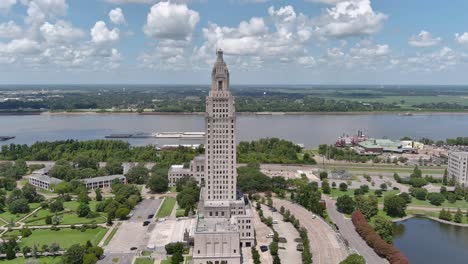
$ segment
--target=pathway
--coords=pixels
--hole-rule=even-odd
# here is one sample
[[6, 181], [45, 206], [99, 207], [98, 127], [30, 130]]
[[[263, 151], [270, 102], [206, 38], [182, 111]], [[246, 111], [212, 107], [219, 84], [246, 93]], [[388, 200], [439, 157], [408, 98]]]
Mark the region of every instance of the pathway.
[[313, 256], [313, 263], [318, 264], [337, 264], [347, 257], [348, 253], [346, 247], [339, 239], [335, 231], [324, 221], [319, 217], [314, 218], [312, 213], [303, 207], [286, 200], [281, 200], [273, 197], [273, 203], [275, 207], [279, 208], [282, 206], [286, 209], [290, 210], [291, 214], [295, 216], [299, 220], [301, 225], [307, 229]]
[[371, 247], [369, 247], [366, 243], [355, 230], [354, 224], [349, 219], [345, 219], [343, 214], [336, 210], [335, 201], [331, 199], [327, 196], [323, 195], [324, 200], [326, 201], [327, 213], [331, 219], [338, 227], [339, 231], [342, 235], [348, 242], [350, 247], [357, 251], [357, 253], [361, 255], [365, 258], [367, 263], [378, 264], [383, 264], [388, 263], [386, 260], [378, 256]]

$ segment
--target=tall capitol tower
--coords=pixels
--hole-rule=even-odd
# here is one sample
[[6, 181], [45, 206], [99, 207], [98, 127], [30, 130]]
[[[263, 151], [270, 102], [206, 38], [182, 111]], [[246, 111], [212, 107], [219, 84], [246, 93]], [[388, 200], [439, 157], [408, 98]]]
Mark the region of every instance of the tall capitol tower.
[[223, 51], [217, 50], [217, 59], [212, 70], [212, 76], [211, 88], [206, 99], [206, 117], [205, 162], [205, 194], [204, 196], [206, 201], [231, 201], [236, 200], [236, 179], [237, 175], [236, 170], [236, 158], [235, 127], [236, 119], [235, 115], [234, 98], [230, 92], [229, 77], [229, 70], [223, 58]]
[[202, 178], [196, 181], [201, 185], [200, 199], [198, 207], [198, 213], [194, 230], [193, 264], [241, 264], [242, 248], [248, 248], [254, 246], [254, 238], [253, 217], [251, 205], [247, 198], [237, 192], [236, 187], [237, 180], [236, 165], [236, 139], [234, 98], [229, 89], [229, 72], [223, 57], [223, 52], [218, 49], [216, 62], [213, 66], [211, 88], [206, 100], [206, 135], [204, 172]]

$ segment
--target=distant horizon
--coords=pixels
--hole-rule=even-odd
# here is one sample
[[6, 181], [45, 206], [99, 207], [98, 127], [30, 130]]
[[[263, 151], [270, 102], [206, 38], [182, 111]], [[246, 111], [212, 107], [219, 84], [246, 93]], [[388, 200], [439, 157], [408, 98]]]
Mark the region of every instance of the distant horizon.
[[[386, 87], [404, 88], [407, 87], [430, 86], [435, 87], [462, 87], [466, 86], [468, 89], [468, 84], [409, 84], [351, 84], [318, 84], [314, 83], [306, 84], [255, 84], [243, 83], [235, 84], [235, 83], [230, 85], [233, 87], [249, 86], [262, 87], [266, 86], [271, 87], [280, 87], [285, 86], [289, 88], [319, 88], [317, 87], [305, 87], [307, 86], [336, 87], [350, 87], [361, 86], [377, 88], [381, 86]], [[9, 84], [0, 84], [0, 88], [2, 87], [15, 86], [171, 86], [175, 87], [180, 86], [205, 86], [209, 87], [211, 85], [208, 83], [182, 83], [178, 84], [162, 83], [39, 83], [35, 84], [31, 83], [13, 83]]]

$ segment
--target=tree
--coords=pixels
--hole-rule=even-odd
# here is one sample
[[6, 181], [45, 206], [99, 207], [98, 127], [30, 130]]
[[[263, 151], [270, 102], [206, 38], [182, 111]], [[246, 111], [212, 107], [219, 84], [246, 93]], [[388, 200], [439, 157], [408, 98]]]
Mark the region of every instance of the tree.
[[81, 263], [86, 264], [93, 264], [97, 263], [98, 259], [94, 254], [90, 254], [88, 253], [83, 256], [83, 262]]
[[51, 203], [50, 202], [49, 209], [50, 211], [54, 213], [57, 212], [63, 211], [64, 209], [63, 203], [62, 199], [56, 199], [56, 200]]
[[22, 191], [24, 198], [26, 198], [27, 199], [29, 203], [38, 202], [42, 201], [43, 199], [43, 197], [37, 193], [36, 188], [30, 184], [28, 183], [23, 186]]
[[52, 223], [52, 216], [51, 215], [47, 215], [45, 219], [45, 224], [47, 225], [51, 225]]
[[96, 188], [95, 191], [95, 195], [96, 201], [102, 201], [102, 192], [100, 188]]
[[343, 192], [347, 191], [348, 187], [349, 186], [345, 183], [343, 182], [339, 184], [339, 190]]
[[79, 217], [84, 217], [88, 216], [91, 211], [91, 210], [88, 204], [84, 203], [80, 203], [78, 207], [76, 212]]
[[463, 222], [462, 221], [463, 215], [459, 207], [457, 210], [457, 211], [454, 216], [454, 222], [459, 223]]
[[321, 186], [323, 193], [328, 194], [332, 193], [331, 192], [331, 190], [328, 180], [324, 179], [321, 184]]
[[411, 178], [409, 182], [411, 186], [415, 187], [416, 188], [422, 187], [426, 185], [427, 184], [427, 180], [424, 178]]
[[83, 259], [86, 251], [85, 247], [78, 244], [73, 244], [75, 245], [70, 246], [63, 256], [62, 257], [64, 263], [71, 264], [83, 264]]
[[405, 200], [401, 197], [394, 195], [386, 195], [384, 199], [384, 210], [389, 216], [398, 217], [402, 217], [406, 215], [405, 211], [407, 205]]
[[448, 221], [452, 221], [452, 215], [450, 211], [443, 208], [439, 213], [439, 219], [440, 219]]
[[325, 171], [321, 171], [319, 175], [321, 181], [322, 180], [328, 178], [328, 173]]
[[9, 211], [13, 214], [24, 213], [28, 213], [30, 210], [29, 203], [28, 205], [28, 200], [27, 200], [23, 198], [21, 199], [15, 200], [9, 204]]
[[393, 176], [394, 180], [398, 183], [401, 183], [402, 181], [402, 180], [398, 173], [395, 172]]
[[422, 176], [422, 172], [419, 168], [418, 165], [415, 165], [415, 166], [412, 173], [411, 172], [410, 178], [421, 178]]
[[31, 252], [31, 248], [28, 246], [24, 246], [22, 249], [23, 256], [26, 258], [29, 253]]
[[128, 183], [140, 184], [144, 184], [147, 181], [149, 173], [148, 169], [142, 164], [138, 164], [138, 165], [130, 169], [126, 175], [126, 176]]
[[384, 241], [391, 244], [393, 242], [394, 228], [394, 223], [390, 220], [382, 216], [376, 216], [374, 220], [374, 227], [376, 231]]
[[117, 209], [115, 213], [115, 217], [119, 219], [126, 219], [126, 218], [130, 212], [130, 210], [128, 208], [122, 207], [118, 209]]
[[448, 172], [447, 167], [444, 171], [442, 183], [444, 184], [442, 185], [447, 185], [448, 183]]
[[429, 201], [432, 205], [438, 206], [442, 205], [442, 204], [445, 200], [445, 198], [443, 194], [439, 193], [429, 193], [427, 197]]
[[426, 200], [428, 193], [428, 191], [424, 188], [413, 188], [410, 190], [412, 194], [416, 199], [421, 200]]
[[360, 189], [362, 193], [368, 193], [370, 189], [368, 185], [361, 185], [359, 189]]
[[406, 202], [408, 204], [410, 204], [412, 200], [411, 194], [410, 196], [408, 193], [404, 192], [400, 193], [399, 196], [403, 198]]
[[359, 195], [361, 196], [355, 196], [356, 210], [357, 210], [361, 211], [366, 218], [366, 219], [370, 219], [378, 213], [378, 199], [377, 197], [373, 195], [369, 195], [368, 197], [363, 196]]
[[335, 189], [336, 187], [336, 182], [332, 182], [332, 188]]
[[70, 182], [64, 182], [64, 181], [54, 185], [53, 188], [54, 192], [59, 194], [62, 195], [69, 193], [73, 190], [73, 188]]
[[336, 206], [338, 210], [339, 211], [346, 214], [350, 214], [354, 211], [355, 205], [355, 203], [353, 199], [348, 195], [344, 195], [337, 198]]
[[366, 264], [364, 257], [355, 253], [350, 255], [349, 255], [346, 259], [340, 262], [340, 264]]
[[55, 257], [55, 253], [56, 254], [59, 252], [60, 248], [59, 244], [55, 242], [53, 242], [50, 247], [50, 253], [52, 253]]
[[167, 174], [166, 176], [160, 175], [152, 175], [149, 180], [147, 186], [148, 187], [149, 187], [152, 192], [158, 193], [162, 193], [167, 191], [168, 189], [168, 183]]
[[382, 183], [380, 186], [380, 188], [382, 191], [386, 191], [387, 189], [387, 184], [386, 183]]
[[106, 165], [106, 169], [110, 175], [121, 174], [123, 173], [123, 169], [122, 164], [120, 161], [113, 159], [111, 159], [107, 161]]
[[25, 227], [24, 226], [21, 230], [21, 236], [23, 237], [27, 237], [31, 235], [32, 233], [32, 232], [29, 228]]
[[14, 238], [10, 238], [6, 244], [5, 246], [4, 244], [4, 249], [6, 252], [6, 258], [9, 260], [14, 259], [16, 256], [16, 250], [18, 246], [18, 245], [15, 239]]

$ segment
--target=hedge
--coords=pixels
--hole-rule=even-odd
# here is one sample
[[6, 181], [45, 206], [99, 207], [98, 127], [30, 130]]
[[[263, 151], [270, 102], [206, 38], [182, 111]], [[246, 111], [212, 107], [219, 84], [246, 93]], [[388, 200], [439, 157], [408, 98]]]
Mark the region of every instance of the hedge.
[[373, 228], [367, 221], [364, 215], [359, 211], [354, 211], [352, 214], [352, 221], [358, 234], [364, 239], [369, 246], [373, 248], [376, 253], [380, 256], [385, 258], [392, 264], [409, 264], [410, 262], [402, 252], [398, 249], [392, 245], [383, 240], [376, 232]]

